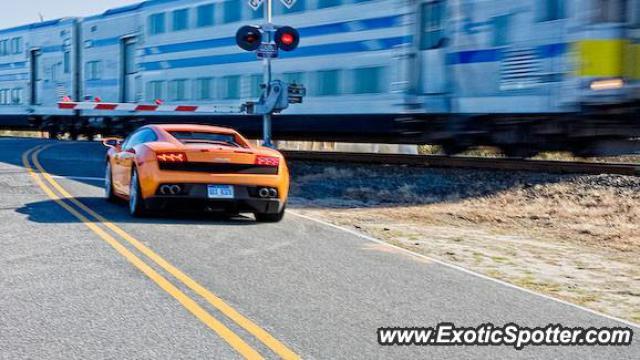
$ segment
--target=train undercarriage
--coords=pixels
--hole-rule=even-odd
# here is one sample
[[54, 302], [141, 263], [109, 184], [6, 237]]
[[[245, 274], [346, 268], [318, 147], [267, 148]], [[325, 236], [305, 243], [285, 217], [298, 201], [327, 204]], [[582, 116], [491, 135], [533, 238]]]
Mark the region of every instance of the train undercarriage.
[[[640, 123], [637, 106], [619, 107], [611, 108], [590, 108], [578, 113], [548, 114], [477, 114], [471, 115], [387, 114], [335, 115], [276, 115], [273, 121], [273, 137], [279, 140], [403, 144], [425, 144], [440, 145], [447, 154], [459, 153], [476, 146], [492, 146], [500, 148], [506, 155], [514, 157], [530, 157], [542, 151], [570, 151], [579, 156], [595, 156], [639, 153]], [[243, 115], [187, 116], [116, 116], [88, 117], [76, 116], [32, 116], [21, 119], [15, 117], [0, 120], [1, 127], [17, 129], [36, 129], [48, 133], [51, 138], [59, 138], [66, 135], [73, 139], [84, 137], [91, 139], [97, 136], [125, 136], [135, 128], [150, 123], [197, 123], [232, 127], [249, 137], [258, 138], [262, 135], [262, 119], [258, 116]]]

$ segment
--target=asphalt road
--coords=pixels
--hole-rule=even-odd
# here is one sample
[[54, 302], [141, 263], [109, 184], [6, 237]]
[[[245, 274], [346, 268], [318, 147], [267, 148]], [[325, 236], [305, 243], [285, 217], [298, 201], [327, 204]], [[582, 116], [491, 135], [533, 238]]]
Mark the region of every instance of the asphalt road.
[[[250, 216], [229, 221], [195, 215], [173, 215], [139, 220], [128, 217], [126, 208], [103, 201], [101, 183], [95, 179], [103, 176], [104, 149], [98, 144], [0, 138], [0, 288], [0, 359], [237, 359], [248, 348], [272, 360], [291, 354], [307, 359], [640, 359], [638, 340], [629, 347], [528, 347], [520, 351], [507, 347], [383, 347], [377, 344], [378, 327], [405, 326], [433, 326], [442, 321], [473, 327], [489, 322], [500, 325], [511, 322], [530, 327], [559, 323], [568, 326], [630, 326], [597, 314], [480, 277], [367, 240], [357, 235], [291, 214], [279, 224], [256, 224]], [[36, 158], [62, 189], [103, 219], [97, 219], [71, 202], [64, 203], [86, 218], [84, 222], [50, 197], [60, 191], [38, 175], [49, 196], [27, 170], [21, 160], [23, 153], [41, 144], [46, 146]]]

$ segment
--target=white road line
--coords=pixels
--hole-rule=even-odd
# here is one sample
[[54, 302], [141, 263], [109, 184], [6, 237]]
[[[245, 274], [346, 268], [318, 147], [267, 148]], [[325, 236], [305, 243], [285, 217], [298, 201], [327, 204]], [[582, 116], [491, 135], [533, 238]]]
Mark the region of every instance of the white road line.
[[104, 181], [104, 178], [98, 177], [91, 177], [71, 176], [63, 176], [57, 175], [55, 176], [51, 176], [55, 179], [65, 179], [91, 181], [100, 181], [100, 182]]
[[426, 260], [434, 262], [440, 265], [461, 271], [465, 273], [515, 289], [537, 296], [579, 309], [595, 315], [599, 316], [631, 326], [640, 329], [640, 324], [635, 323], [609, 315], [578, 305], [559, 299], [502, 281], [447, 262], [412, 251], [360, 233], [356, 231], [336, 225], [308, 216], [300, 214], [294, 211], [288, 210], [287, 213], [311, 221], [343, 231], [369, 241], [384, 245], [403, 252], [409, 255]]

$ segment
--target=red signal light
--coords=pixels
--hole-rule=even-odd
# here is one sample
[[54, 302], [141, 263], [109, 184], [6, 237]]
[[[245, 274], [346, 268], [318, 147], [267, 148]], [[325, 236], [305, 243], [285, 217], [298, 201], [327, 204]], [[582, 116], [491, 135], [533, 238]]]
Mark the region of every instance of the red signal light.
[[285, 45], [289, 45], [293, 44], [294, 40], [294, 36], [288, 33], [284, 33], [281, 38], [281, 42]]
[[275, 34], [275, 41], [279, 48], [285, 51], [290, 51], [295, 50], [298, 46], [300, 38], [297, 30], [289, 26], [283, 26], [278, 28]]

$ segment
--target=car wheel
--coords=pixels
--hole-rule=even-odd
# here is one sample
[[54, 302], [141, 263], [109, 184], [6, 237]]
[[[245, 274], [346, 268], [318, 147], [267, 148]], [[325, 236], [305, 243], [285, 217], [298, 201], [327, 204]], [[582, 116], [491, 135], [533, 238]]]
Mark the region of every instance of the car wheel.
[[256, 213], [254, 214], [257, 222], [270, 223], [275, 223], [280, 222], [284, 217], [285, 213], [285, 209], [283, 206], [283, 209], [278, 213], [272, 214], [274, 213]]
[[106, 165], [104, 183], [105, 199], [110, 202], [116, 202], [117, 198], [114, 193], [113, 190], [112, 178], [111, 167], [109, 160]]
[[144, 202], [142, 198], [137, 170], [136, 171], [135, 167], [132, 173], [130, 184], [129, 201], [129, 211], [132, 216], [137, 217], [141, 217], [146, 215], [146, 210]]

